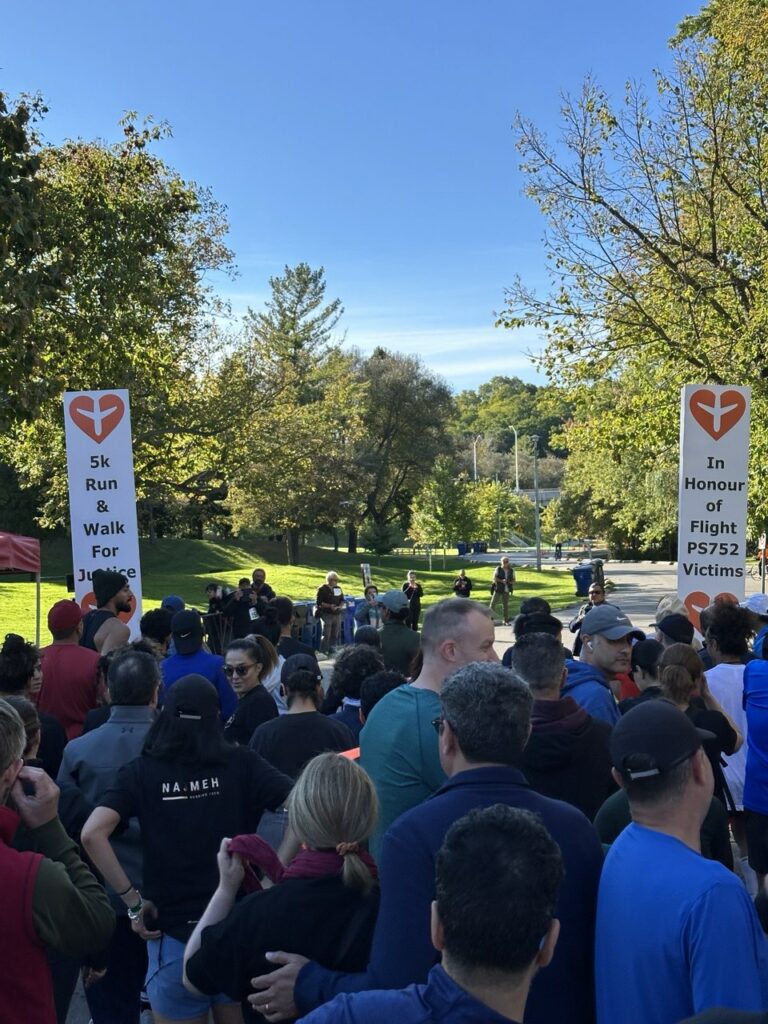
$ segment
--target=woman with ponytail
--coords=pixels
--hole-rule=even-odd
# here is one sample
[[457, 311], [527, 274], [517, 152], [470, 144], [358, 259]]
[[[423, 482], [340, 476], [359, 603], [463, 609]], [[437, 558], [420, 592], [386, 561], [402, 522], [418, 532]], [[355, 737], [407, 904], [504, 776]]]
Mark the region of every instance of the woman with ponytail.
[[225, 656], [224, 671], [238, 699], [237, 707], [225, 724], [225, 737], [231, 742], [247, 745], [258, 726], [278, 716], [278, 706], [264, 684], [264, 680], [271, 674], [277, 663], [277, 653], [269, 640], [259, 635], [250, 635], [242, 639], [232, 641], [228, 646]]
[[295, 779], [307, 763], [315, 756], [326, 751], [340, 752], [356, 747], [357, 743], [350, 729], [334, 716], [327, 716], [318, 711], [323, 695], [321, 671], [313, 655], [296, 654], [287, 659], [282, 667], [281, 684], [288, 706], [287, 714], [258, 726], [250, 742], [251, 748], [285, 774]]
[[[252, 993], [250, 978], [274, 968], [265, 957], [270, 950], [290, 949], [335, 971], [360, 971], [366, 966], [378, 905], [377, 868], [363, 846], [377, 822], [378, 806], [375, 789], [369, 777], [356, 763], [335, 753], [316, 756], [305, 768], [287, 801], [291, 827], [303, 848], [285, 868], [268, 845], [253, 835], [223, 841], [218, 856], [220, 884], [190, 939], [185, 952], [185, 983], [190, 991], [207, 992], [222, 991], [241, 1001], [245, 1021], [263, 1021], [264, 1017], [248, 1005], [247, 996]], [[276, 884], [262, 892], [256, 869]], [[234, 902], [241, 887], [251, 893], [239, 902]], [[267, 1004], [259, 1007], [268, 1016]]]
[[714, 794], [729, 810], [733, 810], [733, 801], [726, 784], [721, 761], [722, 755], [731, 756], [742, 746], [743, 738], [736, 725], [709, 690], [704, 673], [704, 667], [700, 658], [689, 644], [677, 643], [666, 648], [659, 662], [659, 679], [662, 695], [675, 704], [691, 719], [696, 727], [714, 734], [714, 739], [704, 741], [703, 745], [711, 763], [715, 782]]

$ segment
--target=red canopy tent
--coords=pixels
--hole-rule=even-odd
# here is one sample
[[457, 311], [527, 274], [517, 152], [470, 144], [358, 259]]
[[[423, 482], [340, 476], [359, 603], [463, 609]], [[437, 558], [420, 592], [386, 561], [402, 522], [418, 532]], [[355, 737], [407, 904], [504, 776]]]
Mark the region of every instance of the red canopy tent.
[[0, 572], [9, 573], [29, 573], [35, 575], [36, 585], [36, 642], [39, 647], [40, 640], [41, 578], [40, 540], [23, 536], [0, 532]]

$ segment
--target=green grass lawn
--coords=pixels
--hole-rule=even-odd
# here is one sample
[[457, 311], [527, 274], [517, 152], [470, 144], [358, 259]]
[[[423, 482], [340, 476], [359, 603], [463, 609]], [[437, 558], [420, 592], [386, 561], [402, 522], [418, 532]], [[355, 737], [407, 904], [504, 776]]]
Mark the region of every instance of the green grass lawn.
[[[400, 588], [409, 569], [415, 569], [424, 588], [426, 606], [452, 594], [452, 582], [462, 565], [475, 585], [474, 595], [481, 601], [488, 601], [493, 565], [483, 564], [472, 565], [456, 557], [448, 557], [444, 570], [442, 555], [434, 556], [431, 573], [425, 558], [386, 556], [379, 559], [366, 553], [355, 555], [314, 547], [302, 548], [302, 566], [286, 565], [284, 544], [255, 542], [175, 540], [141, 541], [144, 610], [158, 606], [165, 595], [178, 594], [190, 605], [206, 608], [205, 587], [211, 581], [235, 586], [242, 575], [250, 576], [256, 565], [266, 568], [268, 581], [277, 594], [286, 594], [295, 599], [313, 598], [329, 569], [338, 572], [343, 590], [350, 595], [362, 595], [360, 562], [370, 562], [373, 578], [379, 589]], [[0, 578], [0, 637], [11, 630], [34, 639], [35, 617], [35, 585], [12, 576]], [[42, 542], [42, 644], [48, 641], [45, 619], [49, 606], [66, 596], [65, 575], [72, 571], [70, 541], [59, 538]], [[510, 609], [516, 610], [522, 597], [541, 595], [556, 608], [574, 603], [575, 587], [569, 571], [516, 569], [518, 584]]]

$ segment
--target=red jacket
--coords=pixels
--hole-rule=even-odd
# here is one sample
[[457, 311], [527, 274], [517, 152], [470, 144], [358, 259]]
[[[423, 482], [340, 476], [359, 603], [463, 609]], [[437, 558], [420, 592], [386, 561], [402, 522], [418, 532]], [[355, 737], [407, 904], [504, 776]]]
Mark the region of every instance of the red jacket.
[[18, 815], [7, 807], [0, 806], [0, 927], [0, 1020], [5, 1024], [56, 1024], [51, 976], [44, 946], [34, 929], [32, 910], [33, 892], [42, 855], [30, 852], [21, 853], [9, 847], [19, 822]]

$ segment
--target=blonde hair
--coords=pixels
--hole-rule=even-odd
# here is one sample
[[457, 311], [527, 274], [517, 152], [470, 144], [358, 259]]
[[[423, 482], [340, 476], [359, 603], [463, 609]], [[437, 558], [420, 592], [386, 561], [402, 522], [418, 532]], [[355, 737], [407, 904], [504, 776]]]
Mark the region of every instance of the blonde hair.
[[[369, 837], [376, 825], [379, 808], [375, 787], [366, 772], [353, 761], [338, 754], [329, 752], [316, 756], [305, 766], [290, 795], [287, 804], [290, 825], [298, 839], [312, 849], [335, 849], [341, 844], [360, 844]], [[367, 892], [376, 884], [367, 867], [356, 852], [348, 852], [343, 857], [342, 879], [345, 885]]]
[[703, 663], [697, 654], [689, 644], [676, 643], [665, 648], [658, 665], [660, 682], [663, 695], [677, 704], [688, 704], [704, 671]]
[[326, 584], [330, 584], [331, 579], [335, 579], [338, 580], [338, 574], [334, 571], [330, 570], [326, 575]]
[[26, 735], [23, 722], [16, 710], [5, 700], [0, 699], [0, 771], [5, 771], [15, 761], [21, 758], [26, 745]]

